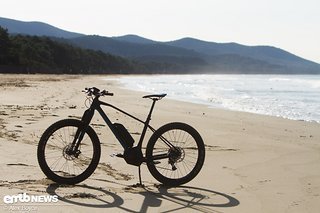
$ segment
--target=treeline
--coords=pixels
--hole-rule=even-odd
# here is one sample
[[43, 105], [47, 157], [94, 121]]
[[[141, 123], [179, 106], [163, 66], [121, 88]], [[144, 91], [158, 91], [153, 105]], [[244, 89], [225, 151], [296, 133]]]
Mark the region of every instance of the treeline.
[[137, 73], [170, 73], [184, 69], [181, 65], [170, 63], [148, 62], [144, 63], [131, 60], [125, 58], [104, 53], [101, 51], [97, 51], [75, 47], [69, 44], [55, 41], [47, 37], [43, 37], [22, 35], [9, 35], [7, 30], [0, 26], [0, 73], [55, 73], [78, 74], [105, 74], [110, 73], [114, 74]]
[[0, 72], [5, 73], [67, 73], [71, 74], [80, 73], [84, 74], [99, 73], [116, 73], [137, 72], [144, 69], [142, 65], [129, 60], [99, 51], [88, 50], [75, 47], [71, 45], [54, 41], [47, 37], [43, 37], [19, 35], [10, 36], [7, 31], [7, 30], [0, 27]]

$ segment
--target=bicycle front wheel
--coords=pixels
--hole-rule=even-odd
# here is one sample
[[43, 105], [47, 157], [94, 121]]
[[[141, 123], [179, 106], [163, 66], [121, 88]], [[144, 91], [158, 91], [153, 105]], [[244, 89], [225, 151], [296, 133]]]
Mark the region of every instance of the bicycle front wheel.
[[146, 157], [148, 169], [154, 178], [165, 185], [174, 186], [184, 184], [192, 180], [200, 171], [203, 165], [205, 157], [205, 147], [202, 139], [199, 133], [192, 127], [186, 124], [177, 122], [175, 123], [170, 123], [163, 126], [154, 132], [149, 141], [146, 150]]
[[46, 176], [50, 179], [58, 183], [65, 184], [76, 184], [88, 178], [95, 170], [99, 162], [101, 151], [100, 143], [98, 137], [92, 128], [88, 126], [78, 149], [77, 152], [71, 154], [69, 151], [75, 136], [78, 129], [83, 127], [83, 123], [81, 121], [73, 119], [65, 119], [52, 124], [43, 134], [38, 145], [37, 156], [40, 167]]

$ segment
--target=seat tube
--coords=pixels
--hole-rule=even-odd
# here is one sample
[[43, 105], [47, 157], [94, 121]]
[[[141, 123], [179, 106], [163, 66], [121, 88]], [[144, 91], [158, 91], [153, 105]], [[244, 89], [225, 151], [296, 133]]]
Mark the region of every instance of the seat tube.
[[139, 146], [141, 147], [142, 146], [142, 142], [144, 138], [146, 132], [151, 119], [151, 117], [155, 104], [157, 100], [158, 99], [153, 99], [153, 104], [152, 102], [151, 108], [147, 117], [146, 122], [145, 120], [143, 131], [142, 131], [140, 139], [138, 145]]

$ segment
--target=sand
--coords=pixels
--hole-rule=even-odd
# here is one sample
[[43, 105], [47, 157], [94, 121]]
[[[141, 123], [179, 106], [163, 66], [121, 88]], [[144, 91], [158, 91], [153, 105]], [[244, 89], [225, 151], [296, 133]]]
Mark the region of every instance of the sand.
[[[126, 164], [124, 160], [111, 155], [121, 152], [121, 147], [99, 116], [95, 116], [92, 123], [100, 138], [102, 149], [100, 164], [92, 176], [83, 182], [74, 186], [58, 185], [47, 179], [38, 166], [37, 157], [37, 146], [39, 139], [46, 128], [55, 121], [66, 118], [80, 118], [85, 109], [85, 95], [80, 91], [86, 87], [96, 86], [114, 93], [115, 97], [103, 97], [102, 99], [130, 112], [144, 120], [148, 112], [151, 102], [140, 97], [148, 93], [135, 92], [123, 89], [116, 81], [103, 79], [114, 79], [120, 76], [104, 76], [0, 75], [0, 196], [1, 200], [0, 212], [82, 212], [100, 212], [104, 211], [123, 212], [243, 212], [320, 212], [320, 125], [316, 123], [290, 120], [281, 118], [210, 108], [206, 106], [175, 101], [167, 97], [157, 103], [151, 123], [153, 127], [157, 128], [170, 121], [182, 121], [194, 126], [200, 133], [206, 145], [206, 158], [202, 170], [194, 180], [180, 187], [168, 188], [160, 185], [150, 174], [146, 166], [142, 164], [142, 176], [144, 187], [135, 187], [139, 180], [137, 167]], [[5, 204], [3, 198], [7, 195], [16, 195], [20, 193], [42, 196], [57, 195], [59, 200], [53, 203], [23, 203]], [[107, 110], [112, 120], [122, 123], [133, 133], [140, 132], [143, 126], [111, 110]], [[139, 135], [134, 135], [136, 140]]]

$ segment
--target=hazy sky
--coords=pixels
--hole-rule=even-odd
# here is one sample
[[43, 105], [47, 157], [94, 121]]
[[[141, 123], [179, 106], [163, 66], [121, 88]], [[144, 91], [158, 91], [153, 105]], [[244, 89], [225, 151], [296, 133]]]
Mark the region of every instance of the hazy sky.
[[42, 21], [66, 30], [88, 34], [96, 34], [104, 36], [116, 36], [128, 34], [136, 34], [153, 40], [162, 41], [175, 40], [184, 37], [192, 37], [204, 40], [218, 42], [235, 42], [247, 45], [269, 45], [281, 48], [307, 59], [320, 63], [320, 0], [160, 0], [62, 0], [47, 1], [43, 0], [2, 0], [0, 10], [0, 16], [3, 17], [27, 21]]

